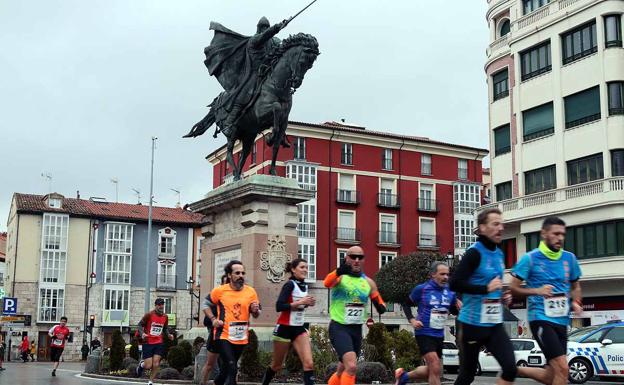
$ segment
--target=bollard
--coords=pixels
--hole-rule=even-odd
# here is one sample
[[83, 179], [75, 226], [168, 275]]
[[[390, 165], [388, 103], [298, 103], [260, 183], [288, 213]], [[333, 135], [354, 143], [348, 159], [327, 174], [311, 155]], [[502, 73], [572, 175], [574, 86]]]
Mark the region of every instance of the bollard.
[[92, 353], [87, 357], [87, 361], [86, 363], [84, 372], [87, 373], [97, 373], [99, 372], [101, 357], [101, 348], [96, 348], [98, 349], [94, 349]]
[[201, 379], [202, 374], [202, 370], [207, 359], [207, 349], [205, 343], [201, 348], [199, 352], [195, 357], [194, 370], [194, 383], [199, 384], [202, 378]]

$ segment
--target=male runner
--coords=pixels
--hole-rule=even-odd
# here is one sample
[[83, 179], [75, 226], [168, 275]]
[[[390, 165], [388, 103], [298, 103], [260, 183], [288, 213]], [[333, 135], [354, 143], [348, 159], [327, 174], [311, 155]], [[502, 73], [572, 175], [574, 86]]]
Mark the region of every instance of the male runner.
[[214, 288], [210, 295], [210, 302], [218, 307], [216, 317], [209, 306], [204, 311], [212, 322], [217, 349], [219, 356], [219, 374], [214, 381], [216, 385], [235, 385], [238, 368], [238, 360], [248, 342], [248, 332], [250, 315], [256, 318], [260, 316], [261, 309], [256, 291], [251, 286], [245, 285], [245, 268], [240, 261], [235, 260], [228, 263], [224, 268], [229, 283]]
[[60, 324], [54, 326], [49, 330], [48, 334], [51, 339], [50, 354], [51, 360], [54, 364], [52, 373], [51, 374], [52, 376], [56, 376], [56, 370], [59, 365], [61, 356], [63, 352], [65, 345], [65, 341], [69, 338], [70, 330], [65, 326], [68, 320], [66, 316], [62, 316], [60, 320]]
[[[204, 324], [207, 328], [208, 334], [206, 342], [207, 358], [205, 363], [202, 369], [202, 373], [200, 381], [200, 385], [204, 385], [207, 384], [210, 373], [215, 367], [219, 355], [214, 337], [213, 325], [206, 310], [204, 309], [211, 308], [211, 314], [217, 314], [217, 307], [210, 302], [210, 292], [204, 300], [202, 304], [202, 309], [204, 313]], [[224, 274], [221, 278], [221, 285], [228, 283], [227, 276]]]
[[[428, 379], [429, 385], [440, 385], [440, 379], [442, 372], [442, 365], [441, 361], [444, 337], [444, 330], [449, 312], [456, 314], [461, 307], [461, 303], [448, 287], [449, 268], [444, 262], [434, 262], [431, 268], [431, 280], [415, 287], [410, 294], [407, 301], [401, 306], [408, 320], [413, 327], [420, 353], [426, 361], [426, 366], [420, 366], [408, 373], [403, 368], [399, 368], [395, 371], [396, 385], [405, 385], [409, 380], [420, 379]], [[415, 318], [412, 312], [412, 306], [417, 306], [417, 315]]]
[[155, 301], [155, 308], [144, 315], [139, 323], [139, 327], [140, 337], [144, 342], [142, 346], [142, 360], [136, 368], [137, 377], [140, 377], [145, 369], [151, 369], [150, 378], [148, 384], [151, 385], [160, 367], [160, 362], [161, 358], [164, 354], [164, 349], [163, 336], [165, 335], [171, 340], [173, 340], [173, 335], [169, 333], [168, 326], [168, 318], [164, 311], [164, 299], [158, 297]]
[[328, 381], [328, 385], [354, 385], [356, 380], [356, 368], [357, 358], [361, 350], [362, 336], [362, 325], [367, 318], [368, 301], [369, 297], [380, 315], [386, 311], [385, 304], [378, 291], [376, 283], [363, 273], [363, 267], [365, 255], [363, 249], [357, 245], [348, 249], [344, 263], [336, 270], [328, 274], [324, 281], [324, 286], [331, 289], [330, 317], [329, 334], [332, 345], [336, 351], [340, 360], [337, 370]]
[[[557, 217], [547, 217], [543, 222], [541, 230], [541, 242], [538, 247], [524, 255], [512, 269], [511, 291], [515, 296], [528, 297], [528, 316], [530, 328], [549, 364], [544, 368], [519, 368], [519, 373], [548, 385], [566, 385], [568, 380], [567, 347], [567, 328], [569, 324], [569, 313], [571, 309], [579, 315], [582, 311], [580, 278], [581, 271], [575, 255], [563, 249], [566, 230], [564, 221]], [[526, 282], [526, 287], [521, 287], [522, 281]]]
[[503, 327], [503, 304], [511, 303], [511, 295], [503, 292], [502, 277], [504, 273], [504, 257], [502, 251], [496, 246], [501, 242], [503, 229], [502, 212], [495, 208], [483, 210], [477, 217], [478, 231], [478, 240], [466, 252], [450, 280], [450, 288], [457, 293], [462, 293], [463, 305], [458, 316], [460, 355], [460, 370], [454, 385], [470, 385], [474, 379], [481, 347], [485, 346], [498, 362], [502, 369], [502, 373], [495, 383], [499, 385], [512, 384], [517, 374], [513, 345]]

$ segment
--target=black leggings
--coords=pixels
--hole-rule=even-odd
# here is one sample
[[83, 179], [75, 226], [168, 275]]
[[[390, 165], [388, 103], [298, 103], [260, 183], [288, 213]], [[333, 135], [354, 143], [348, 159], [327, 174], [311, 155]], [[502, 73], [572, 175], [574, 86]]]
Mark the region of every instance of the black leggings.
[[215, 385], [236, 385], [236, 381], [238, 366], [238, 361], [246, 345], [244, 344], [233, 344], [225, 340], [219, 340], [215, 342], [219, 353], [219, 375], [214, 380]]
[[501, 378], [506, 381], [512, 382], [515, 380], [517, 373], [513, 346], [501, 323], [492, 327], [482, 327], [458, 322], [459, 329], [458, 333], [460, 349], [460, 367], [459, 374], [454, 384], [457, 385], [470, 385], [474, 379], [478, 363], [479, 353], [483, 345], [492, 354], [502, 368]]

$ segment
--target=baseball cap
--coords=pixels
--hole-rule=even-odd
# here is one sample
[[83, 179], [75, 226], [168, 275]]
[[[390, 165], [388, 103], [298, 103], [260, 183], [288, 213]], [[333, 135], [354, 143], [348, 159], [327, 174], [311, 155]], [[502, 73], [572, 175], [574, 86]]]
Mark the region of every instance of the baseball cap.
[[155, 305], [161, 305], [165, 303], [164, 299], [162, 298], [157, 298], [155, 301]]

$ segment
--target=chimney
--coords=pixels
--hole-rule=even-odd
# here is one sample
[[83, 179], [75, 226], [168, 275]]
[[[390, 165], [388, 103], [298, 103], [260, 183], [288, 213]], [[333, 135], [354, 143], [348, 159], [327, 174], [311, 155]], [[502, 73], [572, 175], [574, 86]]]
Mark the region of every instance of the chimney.
[[77, 194], [75, 195], [77, 195], [77, 199], [80, 199], [80, 194], [79, 190], [77, 190]]

